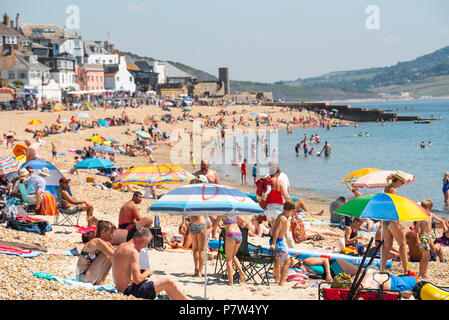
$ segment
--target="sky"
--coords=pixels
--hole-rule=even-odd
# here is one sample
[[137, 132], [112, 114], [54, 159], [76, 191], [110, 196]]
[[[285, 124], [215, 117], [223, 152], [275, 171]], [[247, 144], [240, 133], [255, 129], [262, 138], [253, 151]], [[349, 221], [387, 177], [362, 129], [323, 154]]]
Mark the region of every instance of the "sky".
[[[13, 18], [20, 12], [22, 23], [67, 25], [86, 40], [107, 40], [108, 33], [119, 49], [165, 61], [176, 61], [207, 72], [218, 77], [218, 67], [229, 67], [231, 80], [262, 82], [286, 81], [322, 75], [331, 72], [393, 65], [401, 61], [407, 61], [449, 45], [449, 0], [339, 0], [239, 0], [113, 0], [16, 0], [2, 3], [2, 15], [5, 11]], [[71, 5], [79, 9], [79, 26], [75, 18]]]

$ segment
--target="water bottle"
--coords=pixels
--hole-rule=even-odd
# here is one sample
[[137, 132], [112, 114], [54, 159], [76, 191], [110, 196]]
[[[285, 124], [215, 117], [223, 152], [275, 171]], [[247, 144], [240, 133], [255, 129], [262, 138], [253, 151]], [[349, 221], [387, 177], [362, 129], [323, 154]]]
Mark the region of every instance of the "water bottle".
[[154, 221], [154, 226], [158, 228], [160, 227], [160, 220], [158, 215], [156, 215]]

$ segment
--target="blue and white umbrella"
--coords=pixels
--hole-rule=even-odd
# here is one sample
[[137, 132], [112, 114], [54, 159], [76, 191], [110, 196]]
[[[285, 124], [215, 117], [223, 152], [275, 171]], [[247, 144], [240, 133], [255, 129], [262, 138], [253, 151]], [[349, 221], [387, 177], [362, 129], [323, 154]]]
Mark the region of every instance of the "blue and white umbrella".
[[[196, 216], [204, 214], [206, 219], [208, 215], [217, 216], [261, 215], [265, 214], [264, 211], [260, 206], [244, 193], [237, 189], [227, 186], [214, 184], [200, 183], [183, 186], [175, 189], [163, 196], [149, 207], [148, 211], [159, 212], [176, 215], [191, 216]], [[205, 272], [204, 299], [206, 299], [207, 277], [207, 263], [205, 263]], [[207, 261], [207, 249], [205, 252], [205, 261]], [[206, 231], [206, 244], [208, 243]]]
[[86, 119], [91, 117], [88, 113], [82, 112], [80, 113], [79, 113], [74, 117], [79, 118], [84, 118]]
[[111, 143], [120, 144], [120, 141], [115, 138], [111, 137], [106, 137], [107, 140], [113, 142]]
[[145, 139], [151, 139], [151, 135], [150, 137], [149, 133], [146, 132], [141, 130], [137, 130], [132, 133], [134, 133]]
[[93, 149], [93, 150], [101, 152], [110, 153], [116, 154], [120, 152], [111, 147], [102, 145], [98, 145], [91, 148]]

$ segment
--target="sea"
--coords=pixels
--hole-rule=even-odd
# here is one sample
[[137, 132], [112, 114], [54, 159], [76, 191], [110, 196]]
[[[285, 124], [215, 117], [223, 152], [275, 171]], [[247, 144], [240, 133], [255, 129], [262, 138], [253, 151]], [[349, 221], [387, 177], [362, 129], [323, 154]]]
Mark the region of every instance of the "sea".
[[[423, 99], [422, 100], [386, 101], [359, 103], [350, 103], [352, 107], [373, 108], [392, 111], [400, 115], [417, 115], [424, 119], [437, 119], [428, 124], [416, 124], [411, 121], [385, 122], [383, 126], [380, 122], [358, 123], [358, 129], [353, 125], [345, 127], [332, 127], [328, 130], [320, 127], [295, 128], [290, 135], [284, 130], [278, 131], [278, 141], [279, 163], [282, 171], [288, 175], [292, 186], [291, 194], [307, 199], [335, 200], [339, 195], [350, 199], [352, 195], [346, 185], [340, 183], [345, 176], [354, 171], [364, 168], [376, 168], [386, 170], [401, 170], [416, 176], [414, 181], [398, 189], [398, 193], [418, 202], [428, 198], [434, 202], [434, 213], [444, 218], [449, 218], [449, 208], [445, 208], [442, 189], [444, 172], [449, 171], [449, 99]], [[306, 133], [308, 137], [318, 134], [321, 138], [321, 144], [313, 144], [316, 155], [305, 157], [301, 153], [298, 159], [294, 149], [297, 143], [303, 139]], [[213, 167], [223, 179], [240, 182], [240, 167], [230, 165], [217, 165]], [[316, 153], [322, 150], [325, 140], [332, 146], [332, 152], [329, 158], [317, 157]], [[253, 185], [251, 173], [253, 163], [248, 163], [248, 184]], [[363, 193], [382, 192], [384, 189], [359, 189]], [[425, 149], [421, 148], [421, 141], [425, 141]]]

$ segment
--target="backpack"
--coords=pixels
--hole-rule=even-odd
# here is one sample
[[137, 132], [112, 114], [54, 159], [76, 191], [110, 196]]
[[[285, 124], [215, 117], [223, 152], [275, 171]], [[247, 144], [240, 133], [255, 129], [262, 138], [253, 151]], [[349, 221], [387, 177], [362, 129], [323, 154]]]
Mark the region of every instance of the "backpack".
[[259, 204], [262, 209], [266, 209], [266, 200], [268, 193], [267, 194], [268, 187], [272, 184], [270, 175], [260, 179], [256, 181], [256, 194]]
[[163, 236], [160, 227], [153, 227], [149, 228], [152, 233], [152, 239], [150, 243], [150, 247], [153, 248], [163, 248]]

